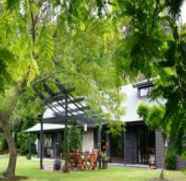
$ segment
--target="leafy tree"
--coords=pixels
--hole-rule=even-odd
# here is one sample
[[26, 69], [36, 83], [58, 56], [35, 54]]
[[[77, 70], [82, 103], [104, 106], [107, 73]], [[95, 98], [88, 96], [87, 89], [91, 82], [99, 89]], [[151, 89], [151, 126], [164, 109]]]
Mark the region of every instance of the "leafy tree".
[[165, 122], [165, 124], [163, 124], [163, 120], [165, 112], [165, 107], [162, 105], [151, 105], [151, 106], [146, 103], [141, 103], [139, 107], [138, 108], [138, 112], [139, 116], [140, 116], [145, 119], [144, 120], [148, 127], [149, 126], [152, 130], [158, 129], [162, 130], [163, 133], [165, 138], [165, 140], [168, 134], [168, 126]]
[[69, 135], [69, 140], [70, 144], [69, 142], [70, 147], [69, 150], [72, 151], [81, 150], [82, 142], [82, 132], [81, 128], [77, 127], [77, 125], [72, 125], [72, 126], [69, 131], [70, 132]]
[[186, 43], [185, 38], [185, 28], [179, 21], [181, 4], [183, 4], [183, 0], [176, 1], [170, 0], [161, 0], [163, 1], [155, 0], [138, 0], [134, 1], [115, 1], [118, 5], [118, 9], [119, 15], [126, 16], [129, 18], [129, 24], [124, 29], [125, 38], [123, 41], [123, 48], [119, 51], [125, 56], [122, 61], [126, 60], [124, 64], [125, 70], [128, 69], [133, 77], [141, 74], [147, 78], [154, 77], [154, 89], [152, 93], [152, 98], [154, 99], [161, 98], [165, 100], [165, 113], [163, 119], [160, 123], [162, 126], [169, 125], [170, 135], [171, 138], [175, 138], [173, 144], [176, 150], [176, 153], [181, 154], [183, 151], [184, 134], [186, 129], [185, 118], [186, 120], [186, 100], [184, 95], [186, 94], [186, 60], [185, 62], [186, 55], [186, 51], [185, 47]]
[[110, 121], [108, 124], [108, 129], [109, 127], [108, 132], [108, 133], [112, 135], [112, 137], [116, 137], [117, 138], [119, 136], [121, 136], [123, 129], [124, 124], [123, 121], [118, 121], [114, 120], [116, 121]]
[[77, 1], [52, 1], [46, 0], [34, 1], [30, 0], [26, 1], [22, 0], [9, 0], [1, 2], [0, 29], [1, 32], [0, 39], [2, 47], [1, 56], [2, 68], [0, 73], [2, 93], [0, 95], [1, 102], [0, 107], [0, 125], [3, 129], [3, 133], [8, 143], [10, 156], [9, 163], [4, 175], [10, 177], [15, 175], [16, 161], [16, 149], [14, 140], [11, 133], [12, 127], [18, 125], [17, 120], [24, 120], [24, 116], [33, 115], [29, 111], [30, 107], [34, 104], [34, 115], [38, 107], [40, 112], [43, 110], [39, 100], [33, 99], [33, 92], [30, 87], [32, 81], [55, 74], [63, 83], [70, 84], [77, 89], [74, 95], [82, 95], [88, 97], [87, 102], [99, 112], [102, 110], [101, 100], [110, 100], [108, 104], [104, 103], [105, 107], [112, 107], [106, 109], [112, 109], [112, 113], [119, 111], [120, 100], [119, 91], [116, 94], [114, 90], [118, 90], [121, 80], [115, 68], [116, 63], [114, 60], [116, 55], [113, 50], [118, 46], [117, 43], [120, 38], [111, 18], [113, 17], [106, 17], [103, 8], [97, 8], [99, 1], [92, 1], [84, 0], [83, 2]]
[[[150, 106], [147, 104], [143, 103], [142, 102], [138, 108], [138, 113], [140, 117], [142, 117], [146, 124], [150, 129], [156, 130], [160, 130], [163, 136], [163, 144], [165, 145], [166, 142], [169, 136], [169, 125], [163, 120], [165, 112], [165, 107], [162, 105], [156, 105]], [[160, 177], [163, 181], [164, 177], [165, 159], [164, 157], [163, 164], [163, 168], [162, 168]], [[164, 155], [166, 155], [166, 152], [164, 147]]]
[[56, 67], [56, 76], [66, 85], [70, 85], [75, 88], [74, 96], [82, 96], [86, 97], [86, 102], [96, 113], [102, 113], [103, 109], [108, 111], [104, 111], [104, 115], [107, 120], [119, 119], [118, 112], [121, 112], [121, 95], [119, 95], [119, 85], [122, 83], [115, 68], [115, 57], [116, 55], [114, 50], [120, 37], [111, 18], [106, 17], [104, 18], [99, 18], [96, 13], [97, 3], [93, 1], [85, 1], [81, 2], [77, 1], [69, 1], [69, 4], [64, 2], [63, 6], [63, 10], [59, 16], [58, 20], [57, 29], [55, 36], [56, 41], [55, 48], [55, 56], [54, 60]]
[[115, 104], [111, 104], [111, 102], [115, 102], [121, 100], [121, 95], [118, 94], [118, 88], [122, 81], [115, 68], [116, 63], [115, 58], [116, 54], [115, 50], [119, 43], [120, 36], [111, 18], [99, 18], [93, 12], [97, 7], [96, 1], [88, 1], [84, 0], [81, 4], [79, 1], [71, 1], [69, 7], [64, 5], [65, 9], [61, 14], [58, 20], [59, 22], [56, 35], [57, 44], [55, 46], [56, 54], [55, 61], [58, 73], [57, 75], [64, 84], [69, 84], [75, 87], [75, 95], [87, 96], [88, 100], [87, 101], [90, 106], [96, 109], [101, 109], [101, 106], [105, 105], [116, 106], [112, 109], [116, 111], [117, 105]]
[[119, 120], [120, 118], [118, 113], [122, 113], [121, 103], [122, 97], [119, 92], [119, 87], [122, 81], [116, 69], [116, 54], [115, 50], [120, 39], [120, 35], [115, 27], [115, 22], [112, 21], [112, 17], [103, 17], [97, 10], [97, 4], [93, 1], [85, 1], [81, 2], [77, 1], [69, 1], [70, 5], [66, 6], [66, 4], [62, 5], [65, 7], [58, 20], [59, 22], [56, 37], [57, 41], [56, 50], [57, 57], [55, 57], [55, 62], [57, 66], [58, 76], [63, 83], [72, 85], [75, 89], [74, 96], [85, 96], [87, 104], [97, 113], [102, 115], [107, 120]]
[[[180, 16], [180, 9], [183, 1], [179, 1], [165, 0], [161, 1], [157, 0], [149, 0], [145, 1], [125, 1], [123, 2], [119, 1], [119, 6], [122, 13], [130, 18], [129, 25], [125, 29], [125, 39], [124, 46], [128, 50], [124, 49], [123, 53], [127, 57], [128, 61], [125, 65], [132, 73], [132, 77], [140, 74], [144, 75], [147, 79], [153, 77], [154, 79], [154, 88], [151, 97], [154, 99], [161, 99], [165, 100], [165, 109], [162, 113], [162, 108], [155, 107], [147, 109], [145, 114], [145, 107], [140, 108], [143, 113], [143, 117], [149, 120], [151, 126], [157, 125], [164, 133], [169, 134], [169, 139], [172, 141], [171, 146], [177, 154], [181, 154], [183, 151], [183, 144], [186, 127], [185, 123], [186, 103], [185, 95], [186, 91], [185, 86], [186, 84], [185, 79], [186, 75], [185, 50], [185, 40], [184, 29], [178, 20]], [[161, 175], [163, 177], [163, 169]]]
[[165, 105], [160, 104], [150, 105], [143, 103], [142, 102], [138, 108], [138, 112], [139, 116], [143, 118], [147, 126], [151, 129], [156, 130], [160, 130], [162, 134], [165, 146], [166, 142], [168, 143], [168, 149], [164, 148], [164, 155], [163, 166], [161, 174], [161, 178], [163, 179], [164, 178], [164, 174], [163, 172], [165, 167], [169, 169], [175, 169], [176, 167], [176, 149], [174, 143], [175, 142], [177, 138], [173, 137], [172, 136], [170, 123], [171, 121], [168, 122], [164, 119], [166, 111], [165, 109]]
[[[1, 1], [0, 28], [2, 33], [0, 39], [2, 47], [1, 57], [2, 61], [2, 70], [1, 74], [2, 80], [2, 87], [1, 85], [2, 90], [0, 96], [1, 101], [0, 110], [0, 125], [3, 131], [3, 134], [8, 144], [10, 156], [8, 166], [4, 174], [7, 177], [11, 177], [15, 175], [16, 161], [16, 149], [14, 139], [12, 136], [11, 129], [12, 117], [18, 101], [21, 96], [30, 84], [33, 79], [38, 75], [39, 71], [39, 66], [46, 70], [46, 67], [45, 65], [40, 66], [41, 61], [38, 62], [40, 55], [38, 55], [36, 50], [40, 49], [42, 51], [41, 55], [47, 51], [41, 49], [43, 47], [43, 42], [40, 41], [42, 36], [40, 35], [38, 39], [36, 39], [36, 31], [35, 27], [36, 23], [36, 13], [43, 12], [37, 9], [32, 1]], [[41, 22], [39, 27], [41, 31], [41, 26], [44, 21]], [[41, 21], [40, 17], [37, 17], [38, 21]], [[33, 12], [33, 8], [36, 12]], [[39, 41], [41, 42], [39, 45]]]

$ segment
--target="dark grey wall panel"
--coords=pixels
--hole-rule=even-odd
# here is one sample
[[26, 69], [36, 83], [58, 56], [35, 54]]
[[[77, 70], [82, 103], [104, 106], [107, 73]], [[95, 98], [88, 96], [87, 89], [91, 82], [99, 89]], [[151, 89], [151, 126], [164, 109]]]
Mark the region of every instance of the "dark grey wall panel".
[[162, 168], [163, 167], [164, 153], [164, 143], [162, 135], [160, 131], [158, 130], [155, 131], [155, 135], [156, 141], [155, 140], [156, 152], [156, 165], [158, 168]]
[[128, 128], [125, 133], [124, 140], [124, 162], [127, 163], [136, 163], [137, 161], [137, 138], [135, 129], [129, 128]]
[[177, 169], [181, 169], [186, 168], [186, 160], [181, 159], [183, 158], [177, 157], [177, 162], [176, 167]]

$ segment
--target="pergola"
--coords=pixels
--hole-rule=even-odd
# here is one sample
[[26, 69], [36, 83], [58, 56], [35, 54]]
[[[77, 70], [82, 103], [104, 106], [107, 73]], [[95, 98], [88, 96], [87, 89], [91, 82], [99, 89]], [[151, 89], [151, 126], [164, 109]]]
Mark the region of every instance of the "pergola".
[[[49, 118], [43, 119], [43, 116], [40, 116], [41, 125], [40, 130], [40, 168], [43, 169], [43, 159], [44, 155], [43, 150], [44, 137], [43, 128], [43, 123], [61, 124], [65, 124], [65, 130], [70, 123], [71, 125], [71, 120], [77, 121], [75, 122], [80, 125], [84, 125], [88, 124], [90, 127], [96, 125], [96, 121], [94, 120], [100, 120], [100, 116], [97, 115], [92, 113], [91, 116], [86, 112], [90, 112], [89, 106], [85, 105], [84, 98], [85, 97], [74, 97], [71, 93], [75, 90], [72, 88], [67, 88], [67, 86], [63, 85], [57, 78], [49, 77], [50, 78], [41, 79], [37, 81], [33, 84], [33, 89], [38, 97], [42, 100], [45, 106], [51, 110], [52, 110], [55, 115], [55, 118]], [[102, 125], [100, 122], [99, 124], [98, 138], [98, 142], [99, 148], [101, 145], [101, 129]]]

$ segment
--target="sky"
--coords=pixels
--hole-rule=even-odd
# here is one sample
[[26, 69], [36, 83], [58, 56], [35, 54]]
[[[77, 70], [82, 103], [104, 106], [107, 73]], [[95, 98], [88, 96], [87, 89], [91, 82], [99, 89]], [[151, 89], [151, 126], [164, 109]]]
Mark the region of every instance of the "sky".
[[182, 6], [181, 18], [183, 23], [186, 23], [186, 0]]

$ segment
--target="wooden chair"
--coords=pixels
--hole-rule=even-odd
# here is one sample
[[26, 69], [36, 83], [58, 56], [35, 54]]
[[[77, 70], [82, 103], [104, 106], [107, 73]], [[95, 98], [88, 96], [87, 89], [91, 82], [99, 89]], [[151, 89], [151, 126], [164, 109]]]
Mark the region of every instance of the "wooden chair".
[[93, 171], [97, 166], [98, 152], [94, 150], [93, 150], [91, 154], [90, 153], [91, 167]]

